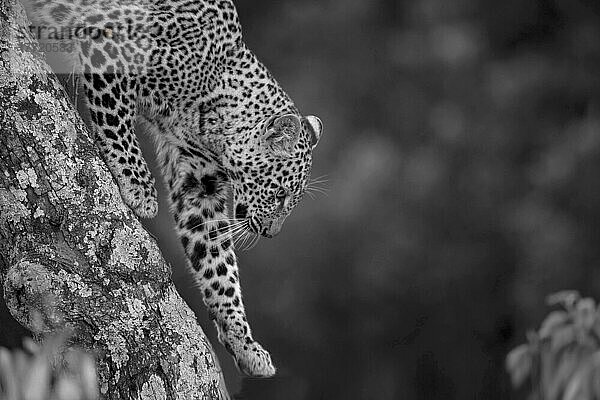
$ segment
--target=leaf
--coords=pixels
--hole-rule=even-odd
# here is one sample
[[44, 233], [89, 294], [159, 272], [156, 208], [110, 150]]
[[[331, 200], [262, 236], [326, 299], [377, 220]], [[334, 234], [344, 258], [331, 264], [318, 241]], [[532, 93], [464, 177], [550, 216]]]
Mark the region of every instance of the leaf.
[[570, 317], [568, 313], [564, 311], [553, 311], [547, 316], [543, 322], [539, 331], [539, 337], [542, 339], [546, 339], [550, 337], [558, 327], [568, 322]]
[[17, 349], [12, 352], [13, 360], [13, 365], [14, 375], [16, 379], [18, 390], [19, 388], [19, 394], [22, 395], [24, 379], [29, 369], [29, 363], [28, 356], [22, 351]]
[[587, 332], [589, 332], [594, 325], [596, 318], [596, 308], [595, 301], [590, 298], [584, 298], [577, 303], [576, 307], [575, 318], [575, 324]]
[[578, 292], [573, 290], [565, 290], [549, 295], [546, 300], [547, 304], [551, 306], [557, 305], [561, 305], [567, 310], [571, 311], [576, 302], [581, 298]]
[[592, 369], [592, 373], [590, 379], [592, 387], [592, 392], [593, 398], [600, 398], [600, 352], [596, 351], [591, 357]]
[[43, 400], [47, 398], [47, 395], [50, 391], [50, 382], [51, 370], [46, 357], [42, 355], [38, 355], [37, 357], [33, 358], [29, 364], [29, 369], [27, 372], [26, 379], [23, 380], [23, 395], [25, 399], [32, 400]]
[[517, 347], [509, 353], [506, 359], [506, 370], [510, 373], [513, 386], [518, 387], [525, 381], [530, 374], [532, 365], [532, 357], [528, 345], [524, 344]]
[[531, 347], [536, 349], [539, 347], [541, 338], [540, 340], [539, 334], [536, 331], [530, 330], [526, 332], [526, 334], [527, 340], [530, 346]]
[[55, 390], [56, 398], [60, 400], [80, 400], [83, 398], [81, 390], [75, 382], [65, 376], [61, 376], [55, 386]]
[[576, 339], [576, 331], [574, 325], [566, 325], [555, 330], [551, 338], [551, 351], [555, 354], [565, 347], [573, 343]]
[[99, 397], [98, 388], [98, 382], [96, 370], [96, 366], [94, 360], [89, 355], [85, 354], [81, 354], [79, 369], [80, 367], [79, 373], [80, 383], [81, 389], [86, 399], [96, 399]]
[[592, 399], [591, 394], [590, 375], [591, 377], [591, 363], [588, 362], [578, 368], [571, 376], [567, 383], [562, 400], [588, 400]]
[[593, 332], [598, 340], [600, 340], [600, 309], [597, 309], [595, 319], [594, 324], [592, 328]]
[[36, 343], [33, 339], [29, 337], [25, 337], [23, 340], [23, 348], [29, 352], [29, 353], [34, 354], [40, 351], [40, 347], [38, 343]]
[[19, 393], [18, 388], [18, 382], [15, 373], [16, 373], [11, 353], [6, 348], [0, 348], [0, 382], [2, 390], [0, 393], [2, 399], [7, 400], [18, 400]]
[[580, 361], [580, 354], [576, 351], [569, 351], [567, 350], [559, 357], [547, 354], [546, 361], [542, 367], [544, 371], [544, 378], [542, 382], [542, 388], [544, 392], [543, 398], [546, 400], [558, 400], [560, 395], [564, 390], [573, 373], [578, 369]]

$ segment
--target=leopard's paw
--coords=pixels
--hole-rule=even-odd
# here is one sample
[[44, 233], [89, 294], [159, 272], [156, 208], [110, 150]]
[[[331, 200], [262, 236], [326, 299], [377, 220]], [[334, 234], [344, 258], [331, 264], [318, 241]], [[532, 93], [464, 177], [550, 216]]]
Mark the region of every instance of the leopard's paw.
[[229, 336], [223, 343], [227, 349], [234, 358], [239, 369], [245, 374], [252, 377], [271, 377], [275, 375], [276, 369], [272, 362], [270, 354], [256, 341], [249, 337], [242, 338]]
[[241, 371], [247, 375], [255, 377], [271, 377], [275, 375], [276, 369], [272, 362], [270, 354], [257, 342], [255, 341], [248, 345], [246, 350], [234, 356], [238, 367]]
[[134, 212], [139, 218], [152, 218], [156, 216], [158, 212], [158, 206], [157, 193], [153, 181], [142, 183], [133, 183], [128, 180], [125, 182], [119, 182], [119, 184], [121, 195], [124, 201]]

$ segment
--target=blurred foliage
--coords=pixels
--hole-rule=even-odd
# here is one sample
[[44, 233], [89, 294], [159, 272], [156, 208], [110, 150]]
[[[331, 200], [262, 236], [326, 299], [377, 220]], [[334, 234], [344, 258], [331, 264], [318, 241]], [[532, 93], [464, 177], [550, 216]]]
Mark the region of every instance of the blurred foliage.
[[23, 342], [24, 349], [9, 350], [5, 348], [0, 348], [0, 399], [5, 400], [97, 400], [99, 396], [95, 362], [91, 356], [81, 351], [66, 348], [67, 336], [63, 334], [50, 337], [39, 344], [26, 337]]
[[514, 385], [519, 387], [528, 379], [532, 389], [531, 400], [589, 400], [600, 399], [600, 310], [592, 298], [580, 298], [578, 292], [561, 292], [547, 298], [550, 305], [560, 304], [565, 309], [551, 312], [544, 320], [539, 330], [528, 334], [528, 342], [512, 350], [507, 357], [506, 364]]

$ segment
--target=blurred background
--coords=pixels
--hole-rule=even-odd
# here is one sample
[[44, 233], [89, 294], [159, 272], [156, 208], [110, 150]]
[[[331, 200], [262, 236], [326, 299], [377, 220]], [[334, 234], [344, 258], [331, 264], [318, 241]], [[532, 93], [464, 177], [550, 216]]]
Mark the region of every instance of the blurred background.
[[[162, 193], [161, 216], [147, 223], [173, 267], [173, 278], [215, 346], [231, 392], [239, 399], [424, 399], [525, 399], [524, 392], [513, 391], [503, 365], [508, 350], [525, 341], [526, 330], [537, 327], [547, 312], [545, 296], [560, 289], [574, 289], [600, 299], [600, 2], [593, 0], [414, 0], [245, 0], [237, 3], [247, 43], [271, 70], [304, 114], [320, 115], [326, 130], [315, 154], [314, 177], [326, 175], [328, 195], [303, 201], [286, 223], [281, 234], [240, 255], [242, 288], [254, 335], [271, 352], [280, 374], [272, 380], [244, 379], [217, 340], [198, 293], [193, 289]], [[25, 332], [8, 316], [3, 304], [0, 319], [0, 346], [18, 346]], [[148, 140], [144, 151], [149, 159], [153, 151]]]

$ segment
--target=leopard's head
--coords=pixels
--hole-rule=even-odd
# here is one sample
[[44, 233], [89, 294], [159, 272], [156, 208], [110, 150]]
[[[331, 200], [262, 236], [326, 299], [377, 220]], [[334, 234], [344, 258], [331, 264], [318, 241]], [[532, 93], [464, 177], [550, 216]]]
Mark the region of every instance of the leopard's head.
[[319, 118], [314, 116], [303, 117], [294, 113], [287, 113], [272, 116], [261, 121], [230, 149], [230, 155], [235, 177], [233, 181], [233, 198], [235, 217], [237, 221], [246, 221], [251, 231], [266, 237], [272, 237], [279, 233], [286, 218], [304, 195], [309, 181], [312, 165], [312, 153], [319, 141], [322, 131], [322, 124]]
[[201, 134], [207, 138], [214, 137], [216, 142], [224, 145], [216, 145], [217, 153], [223, 155], [222, 163], [229, 173], [232, 186], [234, 218], [239, 222], [236, 226], [244, 226], [256, 234], [271, 237], [279, 233], [286, 218], [302, 198], [309, 182], [312, 165], [312, 154], [321, 136], [322, 126], [320, 119], [314, 116], [301, 116], [292, 101], [268, 70], [242, 40], [241, 30], [235, 29], [227, 34], [223, 45], [216, 50], [214, 82], [210, 98], [201, 111]]

